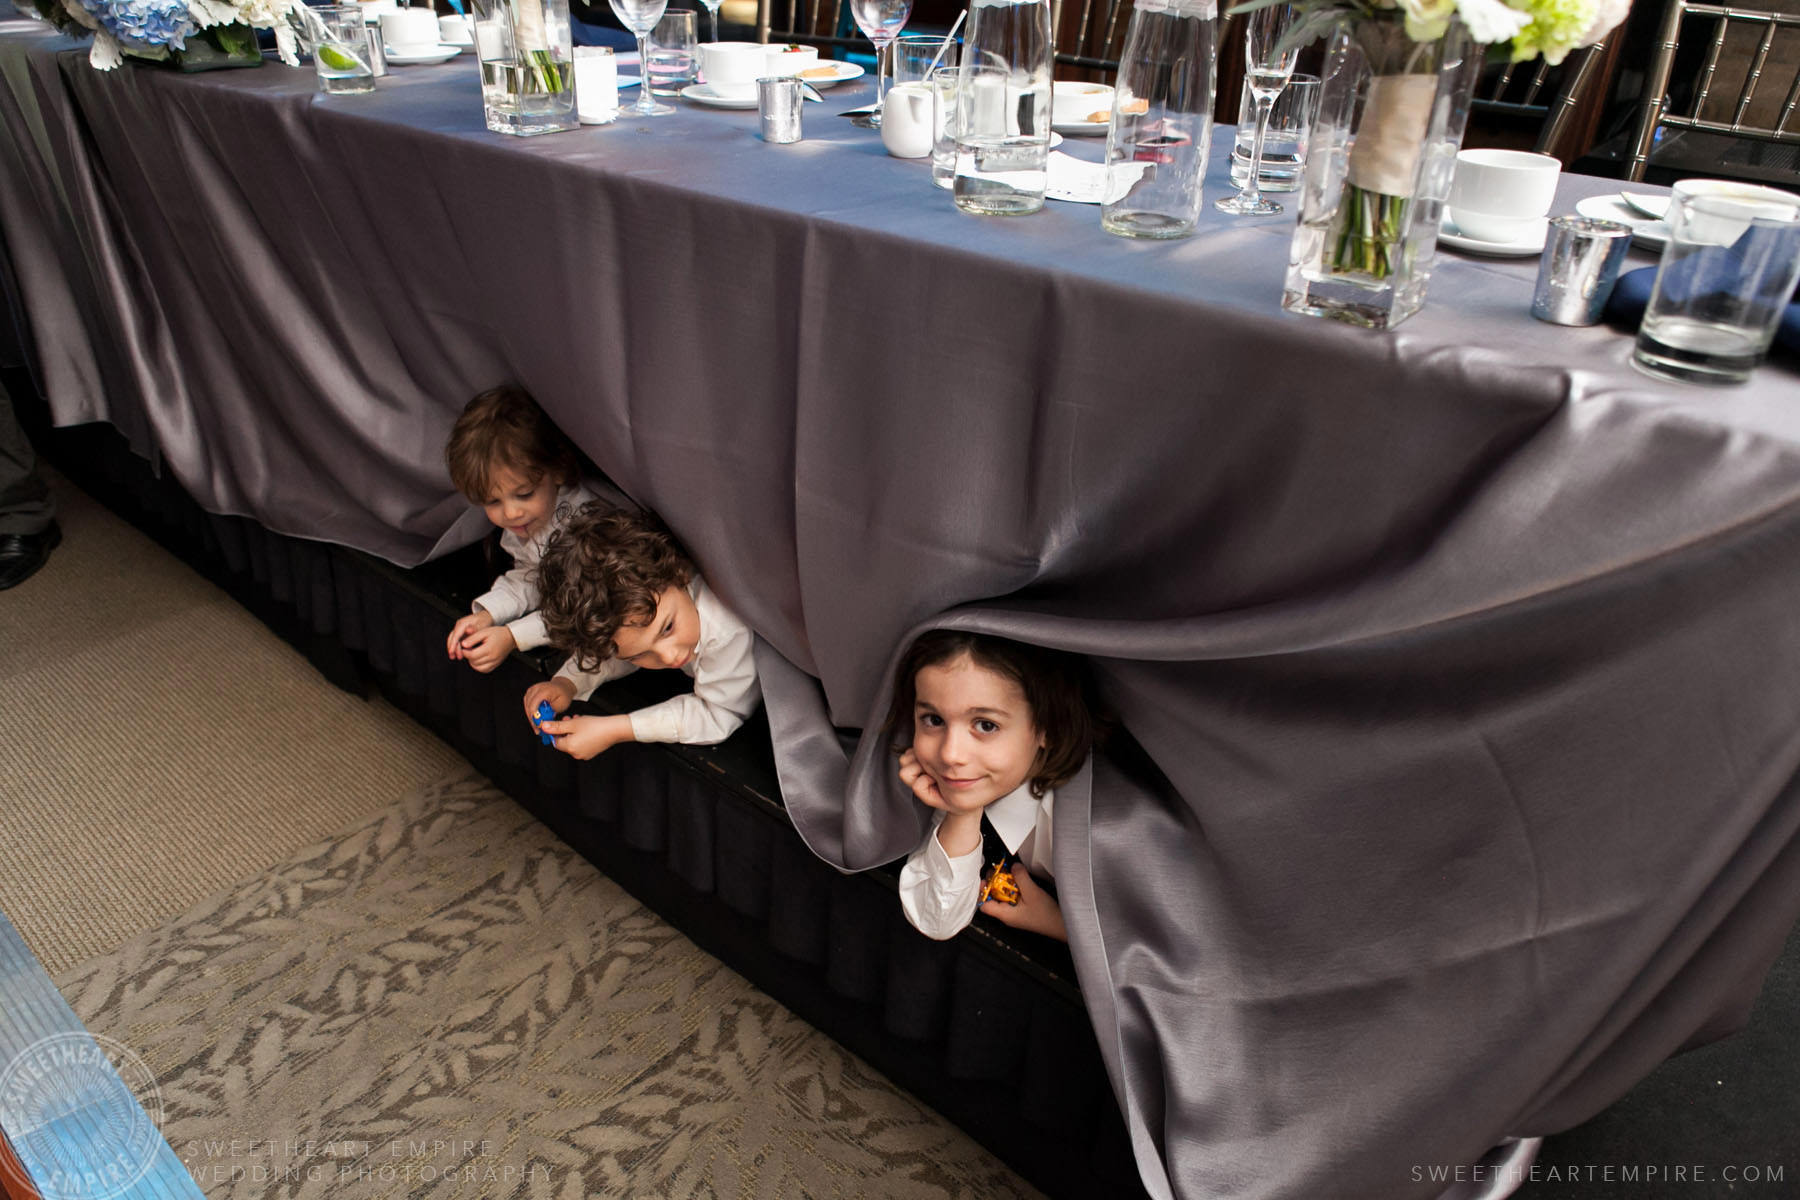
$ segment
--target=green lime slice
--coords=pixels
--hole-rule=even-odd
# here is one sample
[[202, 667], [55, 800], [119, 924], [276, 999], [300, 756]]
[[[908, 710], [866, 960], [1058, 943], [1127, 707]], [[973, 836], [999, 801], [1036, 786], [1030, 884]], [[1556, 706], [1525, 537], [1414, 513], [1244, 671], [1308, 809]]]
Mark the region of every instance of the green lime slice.
[[325, 44], [317, 47], [317, 54], [320, 60], [333, 70], [352, 71], [367, 71], [361, 60], [341, 47]]

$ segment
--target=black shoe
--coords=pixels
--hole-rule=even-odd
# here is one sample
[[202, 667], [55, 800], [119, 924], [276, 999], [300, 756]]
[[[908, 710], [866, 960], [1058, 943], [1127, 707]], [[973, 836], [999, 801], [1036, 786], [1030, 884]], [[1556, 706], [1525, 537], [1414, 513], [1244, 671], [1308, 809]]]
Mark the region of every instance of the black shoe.
[[0, 590], [11, 588], [23, 582], [45, 564], [52, 549], [60, 543], [62, 535], [58, 524], [53, 521], [46, 529], [36, 534], [0, 534]]

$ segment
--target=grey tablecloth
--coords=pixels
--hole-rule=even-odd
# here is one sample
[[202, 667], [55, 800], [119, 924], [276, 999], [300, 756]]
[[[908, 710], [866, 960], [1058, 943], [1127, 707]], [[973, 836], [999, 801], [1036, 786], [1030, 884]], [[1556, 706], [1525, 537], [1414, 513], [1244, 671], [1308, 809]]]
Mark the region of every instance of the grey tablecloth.
[[[1434, 1170], [1470, 1162], [1505, 1135], [1553, 1131], [1592, 1115], [1673, 1050], [1734, 1027], [1799, 909], [1800, 386], [1778, 365], [1741, 390], [1680, 390], [1634, 374], [1619, 334], [1548, 327], [1526, 317], [1534, 264], [1443, 257], [1426, 311], [1390, 336], [1283, 315], [1277, 305], [1290, 219], [1206, 220], [1200, 237], [1136, 244], [1102, 235], [1094, 208], [1057, 205], [1027, 220], [971, 220], [868, 134], [814, 105], [802, 144], [763, 146], [752, 114], [703, 111], [520, 142], [482, 131], [473, 64], [397, 69], [373, 96], [316, 98], [308, 75], [278, 68], [189, 79], [141, 69], [100, 75], [40, 32], [0, 31], [0, 212], [58, 420], [110, 419], [157, 453], [209, 507], [415, 563], [474, 534], [437, 461], [447, 422], [471, 391], [510, 376], [527, 385], [605, 471], [685, 537], [714, 587], [758, 630], [785, 795], [808, 844], [836, 865], [859, 870], [906, 852], [924, 826], [872, 737], [846, 766], [828, 726], [874, 724], [894, 657], [917, 627], [946, 620], [1091, 653], [1136, 752], [1097, 758], [1088, 786], [1059, 797], [1057, 867], [1081, 978], [1153, 1194], [1189, 1197], [1400, 1197], [1438, 1192]], [[1566, 179], [1564, 202], [1609, 185]]]

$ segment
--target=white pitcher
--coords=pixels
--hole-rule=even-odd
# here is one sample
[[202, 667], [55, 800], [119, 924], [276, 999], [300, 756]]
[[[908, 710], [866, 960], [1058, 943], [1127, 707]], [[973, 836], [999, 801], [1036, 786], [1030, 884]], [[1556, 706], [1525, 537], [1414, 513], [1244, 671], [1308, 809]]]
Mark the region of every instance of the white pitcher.
[[931, 153], [935, 134], [932, 93], [924, 83], [910, 82], [894, 86], [887, 94], [880, 130], [882, 142], [890, 155], [902, 158], [923, 158]]

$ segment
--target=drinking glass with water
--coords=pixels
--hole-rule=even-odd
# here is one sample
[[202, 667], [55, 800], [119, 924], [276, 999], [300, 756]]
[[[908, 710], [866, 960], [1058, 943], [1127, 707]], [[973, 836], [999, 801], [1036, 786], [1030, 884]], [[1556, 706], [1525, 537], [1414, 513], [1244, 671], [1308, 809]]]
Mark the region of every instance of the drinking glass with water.
[[1048, 0], [973, 0], [964, 45], [963, 62], [968, 69], [958, 91], [956, 114], [956, 162], [952, 190], [957, 207], [978, 215], [1022, 215], [1042, 210], [1048, 180], [1047, 163], [1052, 114], [1050, 10]]
[[1724, 191], [1693, 192], [1676, 183], [1667, 216], [1670, 232], [1639, 332], [1632, 362], [1651, 374], [1689, 382], [1736, 383], [1746, 381], [1771, 346], [1779, 322], [1800, 278], [1800, 197], [1776, 189], [1747, 184]]
[[318, 19], [308, 24], [319, 92], [335, 94], [369, 92], [375, 87], [362, 8], [358, 3], [311, 8], [309, 15]]
[[697, 14], [694, 10], [669, 8], [651, 32], [648, 58], [643, 73], [655, 95], [662, 96], [678, 95], [682, 89], [694, 82], [697, 74]]
[[[1304, 172], [1306, 148], [1318, 99], [1320, 83], [1318, 76], [1295, 73], [1274, 101], [1267, 126], [1259, 188], [1268, 192], [1290, 192], [1299, 190]], [[1255, 100], [1252, 91], [1247, 87], [1242, 89], [1239, 118], [1230, 160], [1230, 178], [1233, 186], [1243, 189], [1254, 150]]]

